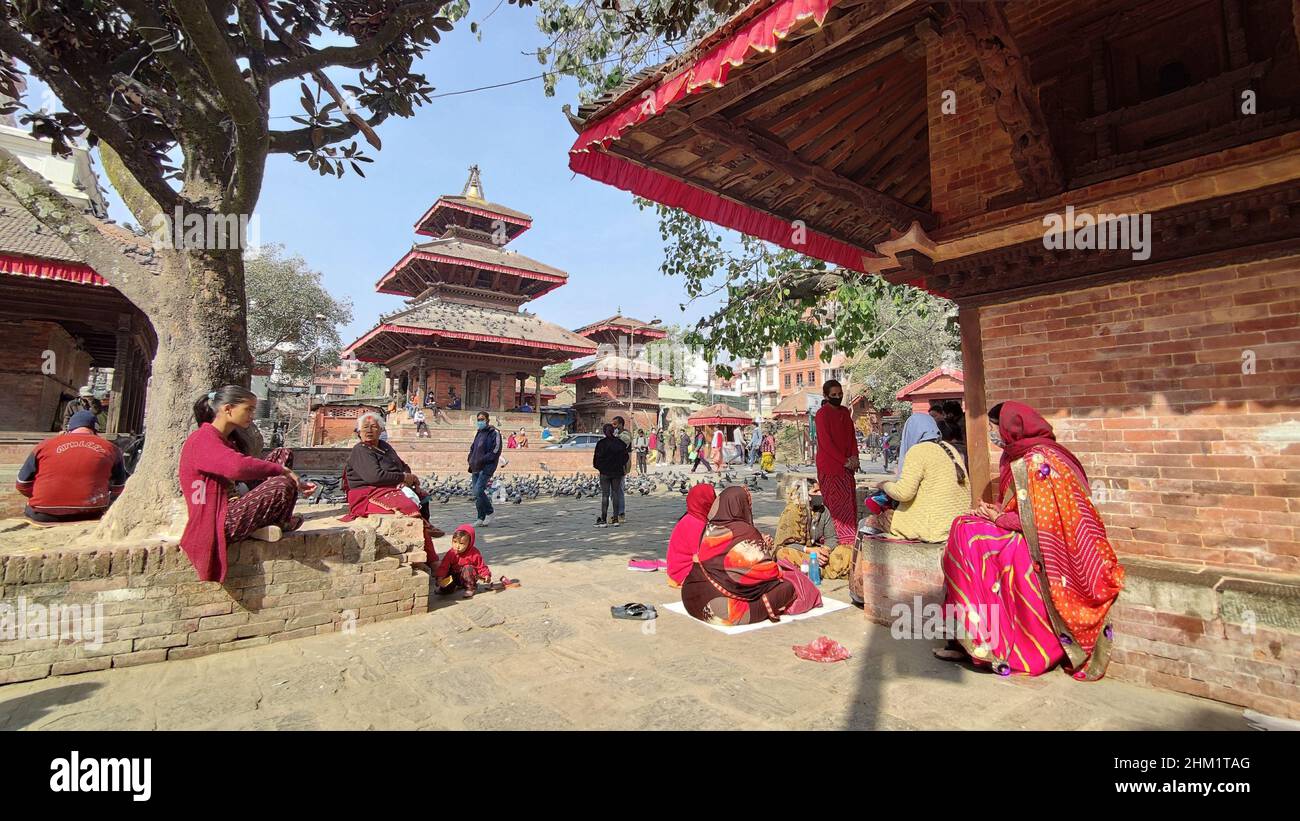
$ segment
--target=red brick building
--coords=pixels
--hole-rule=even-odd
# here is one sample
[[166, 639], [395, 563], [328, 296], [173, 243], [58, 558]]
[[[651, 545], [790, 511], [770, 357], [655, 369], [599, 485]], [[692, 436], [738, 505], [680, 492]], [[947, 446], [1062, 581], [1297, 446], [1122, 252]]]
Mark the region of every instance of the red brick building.
[[[584, 127], [569, 156], [575, 171], [862, 274], [878, 274], [954, 300], [959, 307], [971, 469], [977, 496], [989, 497], [997, 453], [990, 453], [985, 412], [993, 403], [1016, 398], [1040, 409], [1089, 471], [1094, 498], [1130, 578], [1116, 610], [1113, 675], [1300, 718], [1300, 686], [1292, 675], [1300, 657], [1300, 174], [1300, 7], [1292, 0], [1105, 0], [1084, 6], [1064, 0], [946, 3], [837, 0], [757, 0], [666, 68], [645, 73], [581, 112]], [[939, 564], [913, 569], [884, 554], [866, 565], [869, 612], [886, 621], [891, 603], [940, 590]]]
[[910, 403], [914, 412], [926, 413], [933, 401], [953, 400], [962, 401], [964, 393], [964, 378], [961, 370], [942, 366], [932, 370], [905, 386], [896, 393], [896, 400]]
[[660, 417], [659, 385], [670, 375], [647, 361], [643, 353], [645, 344], [666, 337], [667, 333], [650, 323], [619, 314], [578, 329], [574, 332], [597, 344], [597, 356], [592, 360], [578, 363], [561, 381], [575, 386], [574, 408], [579, 431], [593, 431], [619, 414], [623, 416], [632, 430], [658, 428]]

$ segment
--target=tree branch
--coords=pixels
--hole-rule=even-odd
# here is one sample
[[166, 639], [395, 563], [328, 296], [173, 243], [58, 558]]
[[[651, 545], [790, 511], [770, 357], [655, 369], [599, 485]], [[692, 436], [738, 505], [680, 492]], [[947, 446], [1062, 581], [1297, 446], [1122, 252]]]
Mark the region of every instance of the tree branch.
[[[359, 126], [351, 121], [327, 128], [309, 127], [287, 131], [270, 131], [270, 151], [274, 153], [290, 153], [313, 150], [316, 146], [312, 134], [318, 132], [324, 140], [321, 144], [331, 144], [349, 139], [361, 131]], [[389, 117], [388, 112], [379, 112], [364, 122], [371, 128], [379, 125]]]
[[[324, 72], [318, 69], [311, 70], [311, 75], [317, 82], [331, 97], [349, 122], [356, 126], [357, 130], [364, 134], [366, 141], [378, 151], [383, 147], [377, 134], [351, 106]], [[268, 25], [278, 38], [292, 50], [302, 51], [303, 45], [295, 40], [290, 33], [284, 30], [269, 8], [268, 0], [253, 0], [260, 7]]]
[[209, 81], [187, 57], [179, 45], [179, 40], [173, 36], [174, 43], [166, 43], [167, 36], [173, 29], [158, 13], [148, 0], [119, 0], [119, 4], [127, 11], [134, 23], [134, 27], [175, 81], [185, 96], [201, 108], [207, 108], [209, 115], [220, 109], [219, 102], [208, 92]]
[[117, 151], [105, 141], [99, 145], [101, 162], [108, 180], [121, 197], [141, 228], [154, 226], [163, 213], [138, 180], [125, 165]]
[[[310, 50], [302, 56], [270, 67], [269, 78], [273, 84], [331, 66], [364, 67], [370, 64], [385, 50], [405, 33], [412, 18], [432, 15], [442, 10], [451, 0], [423, 0], [419, 2], [405, 2], [392, 11], [384, 25], [371, 37], [364, 42], [352, 47], [329, 47], [317, 50]], [[293, 43], [284, 43], [292, 50]]]
[[72, 248], [79, 258], [142, 310], [149, 313], [157, 297], [157, 278], [140, 265], [129, 259], [83, 213], [56, 191], [42, 178], [30, 170], [8, 150], [0, 147], [0, 186], [9, 192], [25, 210]]
[[112, 144], [121, 155], [123, 162], [159, 206], [170, 211], [179, 200], [179, 195], [167, 184], [155, 162], [140, 150], [138, 140], [108, 114], [109, 100], [95, 97], [76, 83], [66, 71], [50, 70], [57, 67], [57, 61], [39, 45], [31, 42], [7, 25], [0, 23], [0, 50], [21, 60], [55, 92], [64, 105], [87, 125], [99, 140]]
[[265, 123], [266, 114], [252, 86], [244, 80], [235, 57], [228, 47], [224, 34], [205, 7], [185, 0], [173, 0], [171, 7], [191, 43], [209, 74], [234, 125], [235, 146], [235, 166], [230, 176], [230, 189], [223, 203], [224, 212], [242, 214], [251, 211], [259, 196], [269, 139]]

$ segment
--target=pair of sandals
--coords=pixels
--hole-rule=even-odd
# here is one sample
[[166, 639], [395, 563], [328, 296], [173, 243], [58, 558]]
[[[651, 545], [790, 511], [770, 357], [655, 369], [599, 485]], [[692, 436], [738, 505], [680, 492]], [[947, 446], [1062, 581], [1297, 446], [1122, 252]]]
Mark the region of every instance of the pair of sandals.
[[657, 618], [657, 612], [654, 606], [640, 603], [628, 603], [621, 606], [611, 606], [611, 614], [614, 619], [637, 620], [651, 620]]

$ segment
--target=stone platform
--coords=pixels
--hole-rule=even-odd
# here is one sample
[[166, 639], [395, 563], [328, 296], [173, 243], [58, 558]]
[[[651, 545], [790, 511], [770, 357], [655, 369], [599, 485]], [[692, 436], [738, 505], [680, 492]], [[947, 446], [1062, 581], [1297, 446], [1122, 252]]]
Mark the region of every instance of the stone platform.
[[55, 534], [66, 534], [65, 545], [88, 533], [89, 525], [75, 525], [40, 531], [10, 522], [0, 538], [0, 604], [32, 614], [54, 606], [97, 620], [103, 631], [91, 638], [88, 622], [76, 641], [67, 636], [74, 624], [61, 627], [62, 638], [40, 638], [29, 629], [22, 640], [6, 640], [0, 624], [0, 684], [200, 656], [305, 637], [427, 611], [430, 590], [420, 523], [395, 517], [363, 519], [342, 525], [333, 511], [312, 514], [303, 528], [274, 543], [251, 540], [230, 545], [228, 577], [224, 583], [200, 582], [177, 542], [165, 540], [97, 547], [47, 548]]

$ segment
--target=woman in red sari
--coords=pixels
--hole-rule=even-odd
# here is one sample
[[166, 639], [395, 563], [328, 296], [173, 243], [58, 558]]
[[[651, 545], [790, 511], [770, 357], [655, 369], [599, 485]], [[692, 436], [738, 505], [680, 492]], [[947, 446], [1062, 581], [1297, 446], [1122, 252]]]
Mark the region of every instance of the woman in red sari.
[[710, 511], [709, 521], [693, 557], [694, 563], [682, 586], [682, 600], [688, 614], [703, 621], [733, 626], [744, 625], [764, 620], [779, 621], [782, 614], [799, 614], [822, 604], [816, 587], [800, 573], [784, 571], [772, 557], [770, 541], [755, 528], [752, 521], [752, 501], [747, 487], [728, 487], [719, 494]]
[[943, 559], [946, 592], [945, 611], [954, 614], [959, 638], [936, 652], [938, 657], [955, 661], [967, 656], [1001, 674], [1039, 675], [1059, 663], [1078, 680], [1097, 680], [1106, 672], [1113, 634], [1108, 613], [1123, 586], [1124, 571], [1107, 539], [1104, 526], [1091, 501], [1087, 476], [1075, 455], [1055, 441], [1052, 427], [1028, 405], [1006, 401], [989, 411], [992, 442], [1002, 448], [998, 506], [983, 501], [975, 511], [954, 521]]

